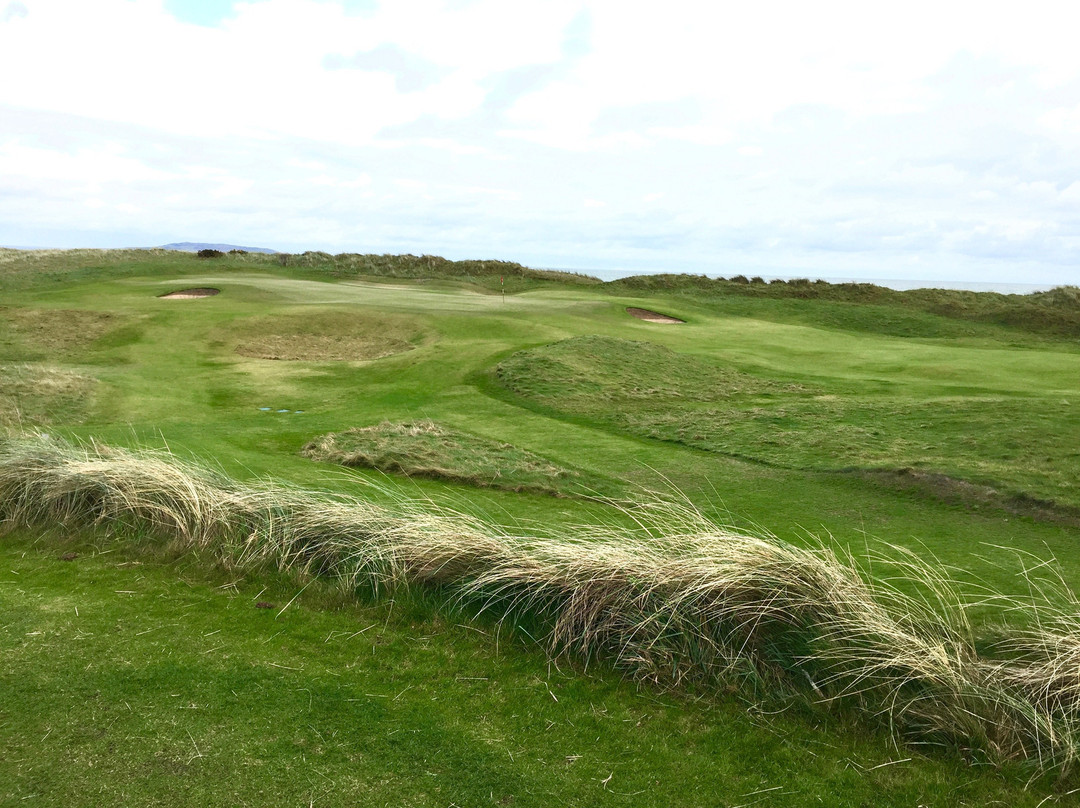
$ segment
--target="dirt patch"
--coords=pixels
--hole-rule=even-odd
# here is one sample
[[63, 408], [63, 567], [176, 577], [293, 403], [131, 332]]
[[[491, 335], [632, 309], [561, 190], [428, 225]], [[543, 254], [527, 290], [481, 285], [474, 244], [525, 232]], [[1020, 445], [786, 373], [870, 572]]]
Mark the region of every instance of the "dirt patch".
[[667, 324], [685, 324], [684, 320], [653, 311], [634, 307], [627, 307], [626, 312], [635, 318], [649, 322]]
[[193, 288], [180, 290], [158, 296], [162, 299], [196, 299], [214, 296], [220, 294], [220, 289], [207, 287], [203, 288]]

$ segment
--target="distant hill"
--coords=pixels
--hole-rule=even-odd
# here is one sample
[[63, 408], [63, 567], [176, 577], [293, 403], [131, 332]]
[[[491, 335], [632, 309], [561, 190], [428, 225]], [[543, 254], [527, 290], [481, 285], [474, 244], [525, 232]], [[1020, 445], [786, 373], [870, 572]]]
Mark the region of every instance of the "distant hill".
[[205, 243], [181, 242], [183, 243], [173, 243], [162, 245], [162, 249], [179, 251], [196, 252], [205, 249], [213, 249], [225, 252], [232, 250], [242, 250], [248, 252], [270, 254], [274, 254], [278, 251], [272, 249], [255, 247], [247, 247], [227, 244]]

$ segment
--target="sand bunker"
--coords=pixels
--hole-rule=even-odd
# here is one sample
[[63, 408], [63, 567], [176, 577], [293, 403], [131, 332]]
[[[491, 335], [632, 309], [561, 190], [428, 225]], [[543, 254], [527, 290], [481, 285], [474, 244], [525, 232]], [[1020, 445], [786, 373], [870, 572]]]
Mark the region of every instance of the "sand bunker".
[[670, 324], [685, 324], [684, 320], [656, 312], [644, 309], [632, 307], [627, 307], [626, 312], [634, 317], [648, 322]]
[[216, 288], [192, 288], [190, 289], [181, 290], [158, 296], [163, 299], [194, 299], [214, 296], [220, 293], [220, 290]]

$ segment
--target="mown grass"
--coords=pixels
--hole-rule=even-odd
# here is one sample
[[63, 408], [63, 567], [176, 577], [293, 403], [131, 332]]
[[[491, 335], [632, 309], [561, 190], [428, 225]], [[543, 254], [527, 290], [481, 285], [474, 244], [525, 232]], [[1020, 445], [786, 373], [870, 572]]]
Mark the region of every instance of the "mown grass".
[[332, 433], [318, 437], [304, 446], [301, 453], [310, 459], [352, 467], [369, 468], [384, 472], [425, 477], [480, 487], [568, 496], [599, 496], [601, 487], [608, 488], [607, 481], [594, 475], [586, 475], [504, 442], [490, 440], [427, 420], [409, 422], [389, 422]]
[[1080, 453], [1080, 403], [1049, 396], [945, 395], [914, 399], [909, 395], [853, 393], [837, 394], [799, 384], [779, 384], [734, 371], [693, 356], [676, 354], [654, 344], [587, 336], [517, 353], [499, 363], [495, 375], [506, 388], [555, 412], [584, 417], [621, 431], [792, 468], [847, 470], [917, 469], [1003, 488], [1006, 492], [1080, 507], [1075, 474]]
[[[881, 303], [638, 292], [515, 275], [431, 274], [412, 258], [417, 277], [335, 273], [334, 262], [315, 255], [303, 268], [241, 255], [210, 261], [174, 254], [83, 252], [0, 258], [4, 305], [26, 311], [66, 310], [109, 314], [122, 324], [85, 345], [43, 353], [51, 366], [101, 378], [84, 418], [58, 414], [48, 432], [122, 445], [165, 447], [250, 482], [271, 477], [396, 508], [401, 497], [447, 501], [517, 537], [575, 529], [594, 540], [605, 524], [633, 530], [632, 516], [596, 502], [461, 486], [358, 469], [336, 473], [297, 454], [310, 439], [356, 425], [431, 419], [478, 437], [513, 445], [618, 487], [677, 485], [695, 507], [753, 533], [771, 533], [794, 548], [814, 548], [807, 534], [833, 535], [836, 555], [863, 554], [868, 535], [934, 559], [1013, 599], [968, 609], [979, 658], [1061, 657], [1060, 633], [1022, 649], [988, 648], [1000, 623], [1017, 635], [1025, 621], [999, 607], [1029, 592], [1027, 578], [1016, 575], [1018, 556], [1056, 557], [1066, 582], [1080, 580], [1074, 523], [1008, 507], [1008, 496], [938, 500], [933, 472], [835, 472], [819, 451], [807, 468], [793, 468], [633, 434], [591, 417], [569, 414], [511, 392], [496, 382], [491, 370], [516, 352], [592, 335], [653, 344], [686, 389], [745, 389], [721, 402], [725, 407], [744, 399], [867, 402], [892, 398], [900, 408], [929, 400], [1080, 401], [1074, 339]], [[699, 687], [685, 678], [671, 694], [673, 731], [644, 746], [625, 744], [621, 765], [643, 773], [630, 796], [616, 796], [583, 775], [548, 765], [569, 736], [557, 735], [512, 793], [517, 804], [592, 803], [594, 786], [622, 804], [697, 804], [765, 800], [764, 804], [993, 804], [995, 799], [1020, 805], [1068, 797], [1044, 781], [1023, 793], [1028, 774], [1006, 764], [999, 775], [964, 766], [963, 742], [886, 751], [888, 733], [872, 730], [851, 699], [836, 710], [802, 706], [807, 690], [785, 702], [779, 687], [761, 690], [782, 700], [762, 714], [766, 701]], [[378, 773], [420, 767], [457, 727], [479, 713], [509, 729], [503, 737], [532, 738], [535, 722], [521, 715], [517, 700], [486, 693], [467, 707], [415, 725], [408, 747], [377, 744], [334, 769], [319, 769], [347, 785], [336, 797], [305, 791], [282, 773], [261, 799], [258, 771], [303, 772], [305, 747], [260, 746], [231, 701], [213, 716], [214, 733], [262, 750], [253, 764], [222, 754], [214, 770], [184, 772], [194, 790], [236, 778], [238, 801], [349, 801], [341, 795], [406, 795], [389, 803], [441, 804], [446, 792], [430, 793]], [[425, 335], [411, 351], [364, 362], [298, 360], [274, 362], [237, 355], [229, 324], [298, 316], [314, 319], [343, 313], [414, 320]], [[410, 629], [425, 642], [403, 639], [391, 671], [421, 670], [425, 701], [437, 695], [438, 669], [424, 667], [421, 644], [446, 658], [456, 640], [432, 628], [446, 622], [447, 593], [436, 588], [430, 597], [412, 600]], [[624, 742], [612, 723], [590, 724], [590, 700], [610, 675], [605, 664], [559, 661], [566, 676], [557, 709], [596, 744]], [[110, 771], [55, 767], [62, 774], [49, 793], [164, 794], [170, 774], [152, 766], [144, 788]], [[67, 643], [64, 671], [52, 679], [58, 711], [100, 718], [95, 702], [64, 700], [96, 657], [88, 644]], [[230, 674], [201, 667], [200, 649], [186, 646], [174, 656], [177, 673], [149, 670], [141, 686], [175, 693], [178, 681], [207, 677], [222, 694]], [[0, 731], [29, 745], [47, 734], [46, 698], [9, 702]], [[78, 746], [99, 766], [119, 749], [142, 762], [130, 737], [159, 738], [164, 734], [120, 723], [117, 735], [87, 735]], [[30, 560], [10, 567], [45, 581], [72, 567], [27, 550], [28, 533], [4, 540]], [[149, 535], [104, 521], [92, 534], [99, 547], [155, 546]], [[1038, 420], [1016, 411], [1015, 430], [1033, 428], [1035, 438], [1071, 429], [1067, 411], [1048, 408]], [[657, 393], [637, 379], [631, 363], [604, 381], [642, 394], [613, 402], [631, 411]], [[57, 647], [11, 665], [11, 676], [21, 684], [46, 675]], [[214, 286], [223, 293], [204, 301], [161, 301], [157, 294], [186, 286]], [[645, 324], [626, 315], [629, 306], [667, 312], [687, 321], [678, 327]], [[454, 760], [486, 786], [499, 766], [467, 755]], [[289, 698], [268, 703], [263, 726], [279, 726], [293, 714]], [[521, 633], [522, 664], [545, 668], [545, 656]], [[132, 588], [119, 582], [102, 595], [102, 625], [121, 608], [108, 593]], [[924, 446], [950, 440], [947, 421], [930, 421]], [[62, 583], [35, 600], [43, 610], [64, 607]], [[109, 721], [123, 710], [124, 693], [103, 688]], [[188, 581], [217, 555], [202, 552], [184, 568]], [[101, 667], [123, 682], [124, 656], [119, 652]], [[1071, 459], [1056, 453], [1046, 467], [1068, 476]], [[457, 804], [483, 804], [480, 793], [461, 788]], [[271, 573], [258, 564], [243, 573], [253, 585]], [[398, 590], [392, 595], [397, 613], [416, 590]], [[866, 570], [876, 586], [888, 575], [877, 565]], [[151, 579], [149, 558], [130, 576]], [[50, 763], [63, 760], [61, 747], [49, 747]], [[482, 617], [475, 627], [490, 632], [495, 619]], [[694, 408], [673, 395], [671, 411]], [[678, 727], [702, 727], [686, 741]], [[357, 720], [346, 701], [336, 711]], [[1067, 596], [1051, 598], [1069, 613]], [[15, 773], [31, 771], [17, 756]], [[1015, 429], [997, 424], [1006, 440]]]
[[706, 699], [692, 692], [657, 694], [604, 671], [547, 666], [527, 638], [433, 610], [431, 604], [403, 593], [373, 605], [316, 582], [303, 585], [264, 570], [216, 572], [195, 554], [164, 554], [147, 544], [116, 543], [116, 534], [41, 536], [19, 531], [0, 542], [0, 684], [6, 697], [0, 707], [0, 803], [101, 806], [106, 805], [205, 805], [546, 806], [734, 806], [757, 800], [760, 806], [835, 806], [994, 805], [1036, 806], [1048, 792], [1017, 780], [906, 750], [903, 754], [839, 716], [799, 716], [797, 705], [771, 716], [751, 702]]
[[354, 500], [330, 499], [297, 490], [239, 485], [162, 456], [135, 455], [101, 446], [85, 450], [42, 438], [9, 443], [0, 457], [0, 524], [86, 532], [103, 523], [165, 543], [175, 551], [197, 549], [228, 569], [273, 567], [283, 572], [334, 579], [349, 592], [392, 593], [401, 588], [424, 588], [511, 625], [529, 624], [551, 657], [602, 662], [666, 687], [692, 681], [710, 688], [732, 683], [760, 699], [771, 693], [804, 693], [809, 701], [848, 707], [917, 743], [941, 746], [997, 764], [1020, 760], [1067, 777], [1080, 750], [1080, 603], [1057, 580], [1027, 572], [1034, 596], [1018, 602], [980, 591], [978, 602], [1003, 600], [1002, 608], [1018, 613], [1024, 628], [999, 628], [991, 646], [1005, 649], [1006, 656], [987, 655], [967, 618], [967, 597], [946, 574], [910, 554], [876, 557], [876, 578], [827, 546], [796, 547], [774, 537], [739, 534], [712, 523], [692, 508], [666, 503], [635, 508], [636, 530], [595, 528], [538, 536], [515, 536], [471, 519], [404, 506], [394, 510]]

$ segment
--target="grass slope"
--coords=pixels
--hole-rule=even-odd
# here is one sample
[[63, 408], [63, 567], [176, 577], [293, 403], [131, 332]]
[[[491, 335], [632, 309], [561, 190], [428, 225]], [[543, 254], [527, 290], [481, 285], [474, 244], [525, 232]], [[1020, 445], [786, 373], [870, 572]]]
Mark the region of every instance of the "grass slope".
[[[863, 548], [869, 534], [960, 569], [998, 591], [1023, 596], [1027, 585], [1015, 572], [1016, 553], [1056, 557], [1066, 582], [1080, 581], [1076, 527], [1009, 511], [1003, 498], [935, 497], [935, 486], [871, 474], [836, 474], [829, 444], [793, 441], [800, 464], [770, 464], [631, 433], [589, 415], [568, 413], [511, 392], [495, 381], [491, 370], [516, 353], [578, 337], [596, 336], [663, 347], [689, 389], [706, 367], [747, 390], [720, 400], [725, 407], [757, 395], [765, 408], [790, 405], [792, 422], [827, 430], [822, 413], [852, 406], [853, 427], [895, 430], [891, 413], [920, 413], [926, 402], [985, 401], [975, 417], [1003, 443], [998, 466], [971, 478], [1067, 501], [1076, 461], [1061, 447], [1025, 460], [1026, 445], [1076, 430], [1070, 410], [1053, 402], [1080, 402], [1080, 358], [1067, 328], [1026, 328], [1007, 317], [966, 316], [954, 306], [916, 306], [866, 291], [864, 298], [803, 299], [778, 288], [752, 297], [717, 287], [605, 285], [482, 262], [452, 266], [416, 257], [272, 256], [232, 255], [210, 261], [160, 251], [1, 252], [0, 275], [5, 307], [33, 320], [61, 310], [109, 326], [91, 339], [50, 341], [50, 329], [0, 328], [4, 363], [48, 367], [99, 379], [78, 413], [46, 402], [41, 415], [53, 433], [123, 446], [170, 447], [178, 456], [198, 458], [243, 481], [266, 477], [391, 503], [401, 498], [434, 498], [519, 533], [579, 524], [629, 526], [625, 517], [596, 503], [487, 489], [457, 490], [431, 479], [399, 480], [361, 469], [333, 474], [297, 454], [305, 442], [356, 424], [431, 419], [453, 430], [512, 445], [616, 485], [676, 486], [699, 508], [741, 527], [759, 526], [798, 547], [814, 532], [832, 534], [839, 548]], [[794, 708], [771, 718], [722, 693], [687, 701], [689, 690], [673, 696], [672, 725], [727, 739], [709, 748], [682, 746], [678, 729], [650, 747], [628, 746], [623, 766], [652, 774], [652, 791], [621, 799], [627, 804], [694, 804], [781, 786], [799, 797], [733, 796], [731, 805], [762, 798], [780, 804], [891, 804], [1036, 803], [1055, 791], [1020, 792], [1027, 775], [991, 775], [962, 767], [954, 758], [885, 752], [883, 736], [868, 735], [837, 716], [806, 718]], [[236, 354], [236, 327], [295, 317], [334, 318], [345, 312], [356, 318], [402, 317], [423, 336], [410, 351], [362, 363], [311, 357], [279, 363]], [[589, 786], [549, 750], [535, 756], [544, 772], [511, 793], [520, 804], [587, 803], [596, 796]], [[442, 741], [435, 725], [421, 723], [406, 756], [378, 753], [360, 779], [387, 796], [405, 777], [384, 774], [418, 766]], [[24, 532], [3, 545], [29, 562], [10, 567], [44, 582], [38, 602], [43, 613], [65, 609], [60, 571], [70, 568], [31, 548]], [[240, 789], [249, 803], [312, 797], [287, 775], [299, 770], [307, 750], [277, 744], [259, 766], [277, 772], [267, 801]], [[971, 467], [971, 447], [956, 444], [955, 422], [930, 412], [918, 446], [940, 447], [936, 459], [968, 463], [945, 468], [956, 475]], [[64, 670], [52, 679], [58, 710], [83, 703], [58, 696], [77, 687], [80, 673], [110, 646], [103, 632], [100, 647], [68, 642]], [[0, 729], [25, 746], [45, 736], [53, 723], [34, 723], [45, 697], [8, 703]], [[534, 723], [515, 710], [516, 700], [483, 696], [465, 712], [504, 716], [507, 738], [528, 739]], [[588, 702], [599, 684], [571, 676], [578, 696], [560, 700], [565, 720], [607, 739], [614, 725], [590, 726]], [[161, 737], [124, 724], [115, 736], [88, 734], [79, 747], [99, 766], [130, 738]], [[445, 655], [458, 640], [430, 630], [440, 619], [435, 604], [416, 603], [415, 635]], [[185, 645], [174, 679], [152, 670], [143, 686], [195, 680], [205, 674], [199, 649]], [[48, 673], [57, 648], [9, 666], [9, 681], [25, 685]], [[84, 772], [58, 790], [112, 794], [122, 778]], [[220, 711], [213, 730], [250, 744], [235, 704]], [[158, 294], [193, 285], [220, 288], [219, 296], [199, 301], [159, 301]], [[687, 321], [676, 328], [633, 320], [625, 311], [630, 306], [666, 312]], [[780, 436], [785, 429], [752, 420], [741, 426], [743, 439]], [[249, 782], [241, 761], [225, 759], [211, 777]], [[415, 640], [402, 640], [398, 669], [422, 668]], [[1012, 300], [1018, 312], [1049, 303], [1070, 314], [1066, 292], [1050, 300]], [[113, 590], [132, 589], [119, 578], [157, 575], [148, 567], [110, 572]], [[265, 712], [267, 726], [280, 724], [291, 702], [274, 699]], [[120, 616], [121, 599], [101, 598], [101, 626]], [[124, 709], [118, 690], [102, 689], [110, 720]], [[424, 796], [403, 786], [404, 802], [439, 804], [447, 792]], [[156, 768], [144, 788], [165, 794], [168, 776]], [[628, 374], [612, 386], [664, 389]], [[1013, 486], [1000, 478], [1020, 457], [1024, 470]], [[974, 608], [970, 619], [987, 628], [1000, 617]], [[102, 671], [124, 671], [124, 653], [116, 653]], [[998, 306], [996, 299], [974, 297], [971, 311]], [[689, 410], [685, 398], [669, 397], [672, 414]], [[29, 602], [15, 599], [4, 613], [20, 616]], [[523, 664], [543, 665], [541, 656], [523, 652]], [[631, 413], [650, 399], [626, 398]], [[914, 762], [869, 769], [910, 755]], [[19, 593], [18, 585], [0, 584], [0, 593]], [[969, 304], [949, 292], [938, 301]], [[60, 760], [71, 740], [49, 752]], [[547, 785], [567, 777], [565, 790]]]
[[574, 470], [554, 464], [539, 456], [506, 443], [489, 440], [427, 420], [408, 422], [384, 422], [373, 426], [354, 428], [321, 436], [305, 445], [301, 454], [314, 460], [413, 476], [420, 476], [483, 487], [558, 495], [598, 495], [597, 485], [605, 485], [602, 477], [590, 479]]
[[497, 365], [496, 376], [502, 385], [556, 413], [583, 417], [617, 430], [769, 463], [774, 466], [832, 471], [910, 468], [998, 487], [1037, 500], [1054, 500], [1075, 509], [1080, 505], [1075, 473], [1080, 455], [1080, 404], [1049, 394], [993, 393], [987, 389], [916, 398], [896, 392], [861, 389], [827, 394], [825, 387], [770, 382], [647, 343], [595, 337], [580, 337], [514, 354]]
[[0, 364], [0, 427], [28, 428], [63, 423], [68, 424], [77, 423], [84, 418], [96, 385], [95, 378], [71, 370], [32, 364]]
[[59, 547], [19, 533], [0, 543], [0, 685], [6, 695], [0, 713], [5, 753], [0, 759], [0, 804], [244, 805], [503, 806], [736, 806], [756, 799], [761, 806], [835, 806], [991, 805], [1000, 799], [1020, 808], [1037, 805], [1045, 793], [994, 773], [975, 775], [961, 763], [896, 750], [836, 717], [809, 719], [791, 711], [766, 716], [752, 704], [674, 693], [658, 696], [602, 671], [551, 668], [535, 651], [486, 627], [466, 628], [408, 596], [370, 606], [313, 584], [305, 588], [265, 572], [242, 575], [209, 572], [199, 558], [102, 547], [69, 536]]
[[[1055, 337], [1080, 338], [1080, 287], [1066, 286], [1026, 295], [925, 288], [901, 291], [866, 283], [830, 283], [805, 279], [749, 282], [745, 277], [713, 279], [689, 275], [650, 275], [629, 277], [611, 283], [613, 288], [638, 292], [663, 292], [719, 302], [732, 297], [753, 300], [784, 301], [783, 305], [771, 308], [787, 320], [793, 315], [820, 322], [818, 310], [829, 320], [843, 321], [846, 328], [853, 327], [904, 336], [938, 336], [986, 333], [988, 329], [1003, 328]], [[792, 305], [794, 301], [813, 301], [813, 306]]]

